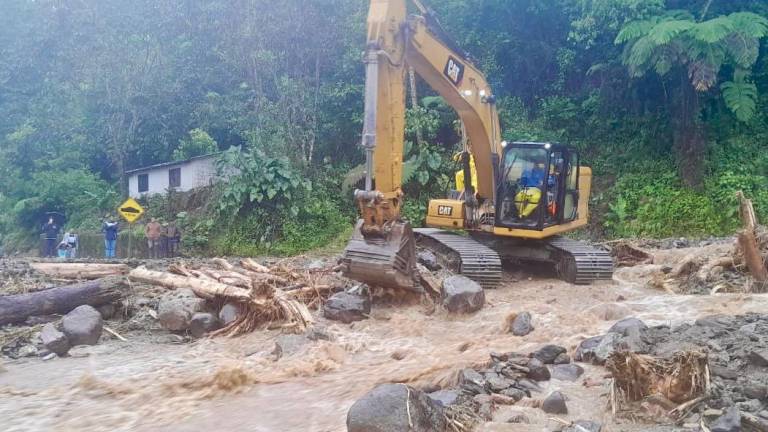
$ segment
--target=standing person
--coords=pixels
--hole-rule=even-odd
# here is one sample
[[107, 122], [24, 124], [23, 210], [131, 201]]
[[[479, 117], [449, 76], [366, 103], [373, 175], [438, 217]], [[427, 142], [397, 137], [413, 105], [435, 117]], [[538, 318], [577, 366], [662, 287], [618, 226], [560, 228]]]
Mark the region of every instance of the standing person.
[[44, 257], [54, 257], [57, 255], [56, 240], [57, 240], [60, 228], [55, 222], [53, 217], [49, 217], [48, 222], [42, 226], [42, 231], [45, 236], [45, 246]]
[[112, 218], [106, 214], [104, 222], [102, 226], [102, 232], [104, 233], [105, 241], [105, 258], [113, 258], [116, 256], [115, 252], [116, 248], [116, 244], [119, 228], [118, 223]]
[[169, 257], [173, 257], [177, 256], [179, 247], [181, 234], [179, 229], [176, 225], [176, 221], [171, 221], [168, 226], [166, 234], [168, 239], [168, 247], [167, 251]]
[[160, 254], [162, 258], [166, 258], [168, 256], [167, 254], [169, 242], [167, 231], [168, 225], [167, 223], [163, 223], [160, 232]]
[[160, 240], [161, 235], [162, 227], [156, 218], [152, 218], [150, 222], [146, 225], [145, 230], [145, 234], [147, 238], [148, 252], [149, 258], [159, 258]]

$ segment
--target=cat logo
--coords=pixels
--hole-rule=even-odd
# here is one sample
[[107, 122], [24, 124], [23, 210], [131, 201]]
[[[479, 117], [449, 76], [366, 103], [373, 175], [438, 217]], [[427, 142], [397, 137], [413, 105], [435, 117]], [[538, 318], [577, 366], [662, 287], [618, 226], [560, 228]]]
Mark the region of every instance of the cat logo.
[[444, 74], [455, 86], [459, 86], [463, 78], [465, 66], [452, 56], [450, 56], [447, 62], [444, 70]]
[[447, 206], [441, 205], [439, 206], [438, 207], [438, 215], [441, 216], [450, 216], [452, 215], [453, 207], [451, 206]]

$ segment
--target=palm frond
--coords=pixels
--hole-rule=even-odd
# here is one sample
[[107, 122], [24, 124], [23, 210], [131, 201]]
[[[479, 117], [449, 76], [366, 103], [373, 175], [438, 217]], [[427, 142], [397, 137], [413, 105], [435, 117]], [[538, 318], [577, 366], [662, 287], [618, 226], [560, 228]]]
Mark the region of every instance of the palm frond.
[[346, 194], [362, 180], [365, 178], [365, 164], [361, 164], [354, 167], [346, 174], [344, 179], [342, 183], [342, 193]]
[[728, 16], [734, 27], [738, 32], [754, 38], [760, 38], [768, 36], [768, 18], [762, 16], [751, 12], [736, 12], [738, 13], [733, 13]]
[[738, 120], [745, 122], [750, 120], [756, 112], [757, 88], [755, 84], [746, 82], [738, 82], [730, 81], [722, 84], [721, 88], [726, 105], [736, 116]]
[[728, 54], [739, 67], [746, 68], [751, 68], [758, 59], [760, 46], [758, 38], [751, 37], [739, 32], [733, 33], [725, 40], [724, 46]]
[[658, 22], [658, 18], [651, 20], [644, 20], [631, 22], [622, 28], [615, 39], [615, 44], [622, 44], [646, 36], [650, 31]]
[[625, 62], [630, 69], [633, 76], [640, 76], [645, 68], [644, 66], [650, 61], [658, 45], [654, 43], [650, 36], [644, 36], [633, 43], [629, 53], [629, 55]]
[[691, 33], [695, 39], [707, 43], [715, 43], [722, 40], [735, 31], [735, 28], [732, 20], [726, 16], [721, 16], [719, 17], [696, 24]]
[[658, 45], [664, 45], [670, 43], [675, 38], [681, 34], [695, 27], [696, 25], [693, 21], [687, 20], [670, 20], [661, 22], [652, 28], [648, 34], [652, 42]]

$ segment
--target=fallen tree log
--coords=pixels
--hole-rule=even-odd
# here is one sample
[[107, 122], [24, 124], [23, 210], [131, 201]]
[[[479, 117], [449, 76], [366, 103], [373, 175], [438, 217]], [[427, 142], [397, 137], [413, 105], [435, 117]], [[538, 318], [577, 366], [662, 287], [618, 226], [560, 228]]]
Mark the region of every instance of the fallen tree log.
[[126, 274], [130, 270], [128, 266], [123, 264], [77, 263], [30, 263], [30, 267], [35, 270], [46, 275], [56, 278], [69, 279], [77, 279], [92, 280], [104, 278], [110, 276], [114, 276]]
[[756, 230], [758, 223], [752, 201], [746, 198], [740, 190], [737, 194], [740, 204], [740, 214], [743, 225], [743, 229], [738, 236], [738, 242], [743, 253], [745, 262], [751, 274], [755, 280], [763, 286], [768, 280], [768, 270], [761, 254], [756, 237]]
[[190, 277], [179, 276], [168, 273], [148, 270], [144, 267], [140, 267], [131, 271], [128, 276], [130, 280], [173, 289], [189, 288], [198, 296], [205, 299], [212, 299], [219, 296], [234, 300], [245, 302], [263, 303], [263, 301], [252, 298], [250, 290], [245, 289], [221, 283], [211, 279], [202, 279]]
[[114, 302], [122, 297], [125, 291], [125, 285], [122, 278], [105, 278], [99, 280], [52, 288], [35, 292], [4, 296], [0, 296], [0, 325], [17, 323], [25, 321], [30, 316], [57, 314], [65, 314], [79, 306], [84, 305], [97, 306]]

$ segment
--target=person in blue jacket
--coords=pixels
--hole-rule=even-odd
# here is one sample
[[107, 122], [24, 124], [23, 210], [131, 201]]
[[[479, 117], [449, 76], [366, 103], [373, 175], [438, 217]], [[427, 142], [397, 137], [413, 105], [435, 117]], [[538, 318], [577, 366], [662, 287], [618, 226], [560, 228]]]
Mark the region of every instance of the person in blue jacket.
[[116, 245], [119, 229], [118, 223], [112, 218], [108, 215], [107, 215], [102, 226], [102, 232], [104, 233], [105, 241], [105, 258], [115, 258], [116, 254], [115, 253]]

